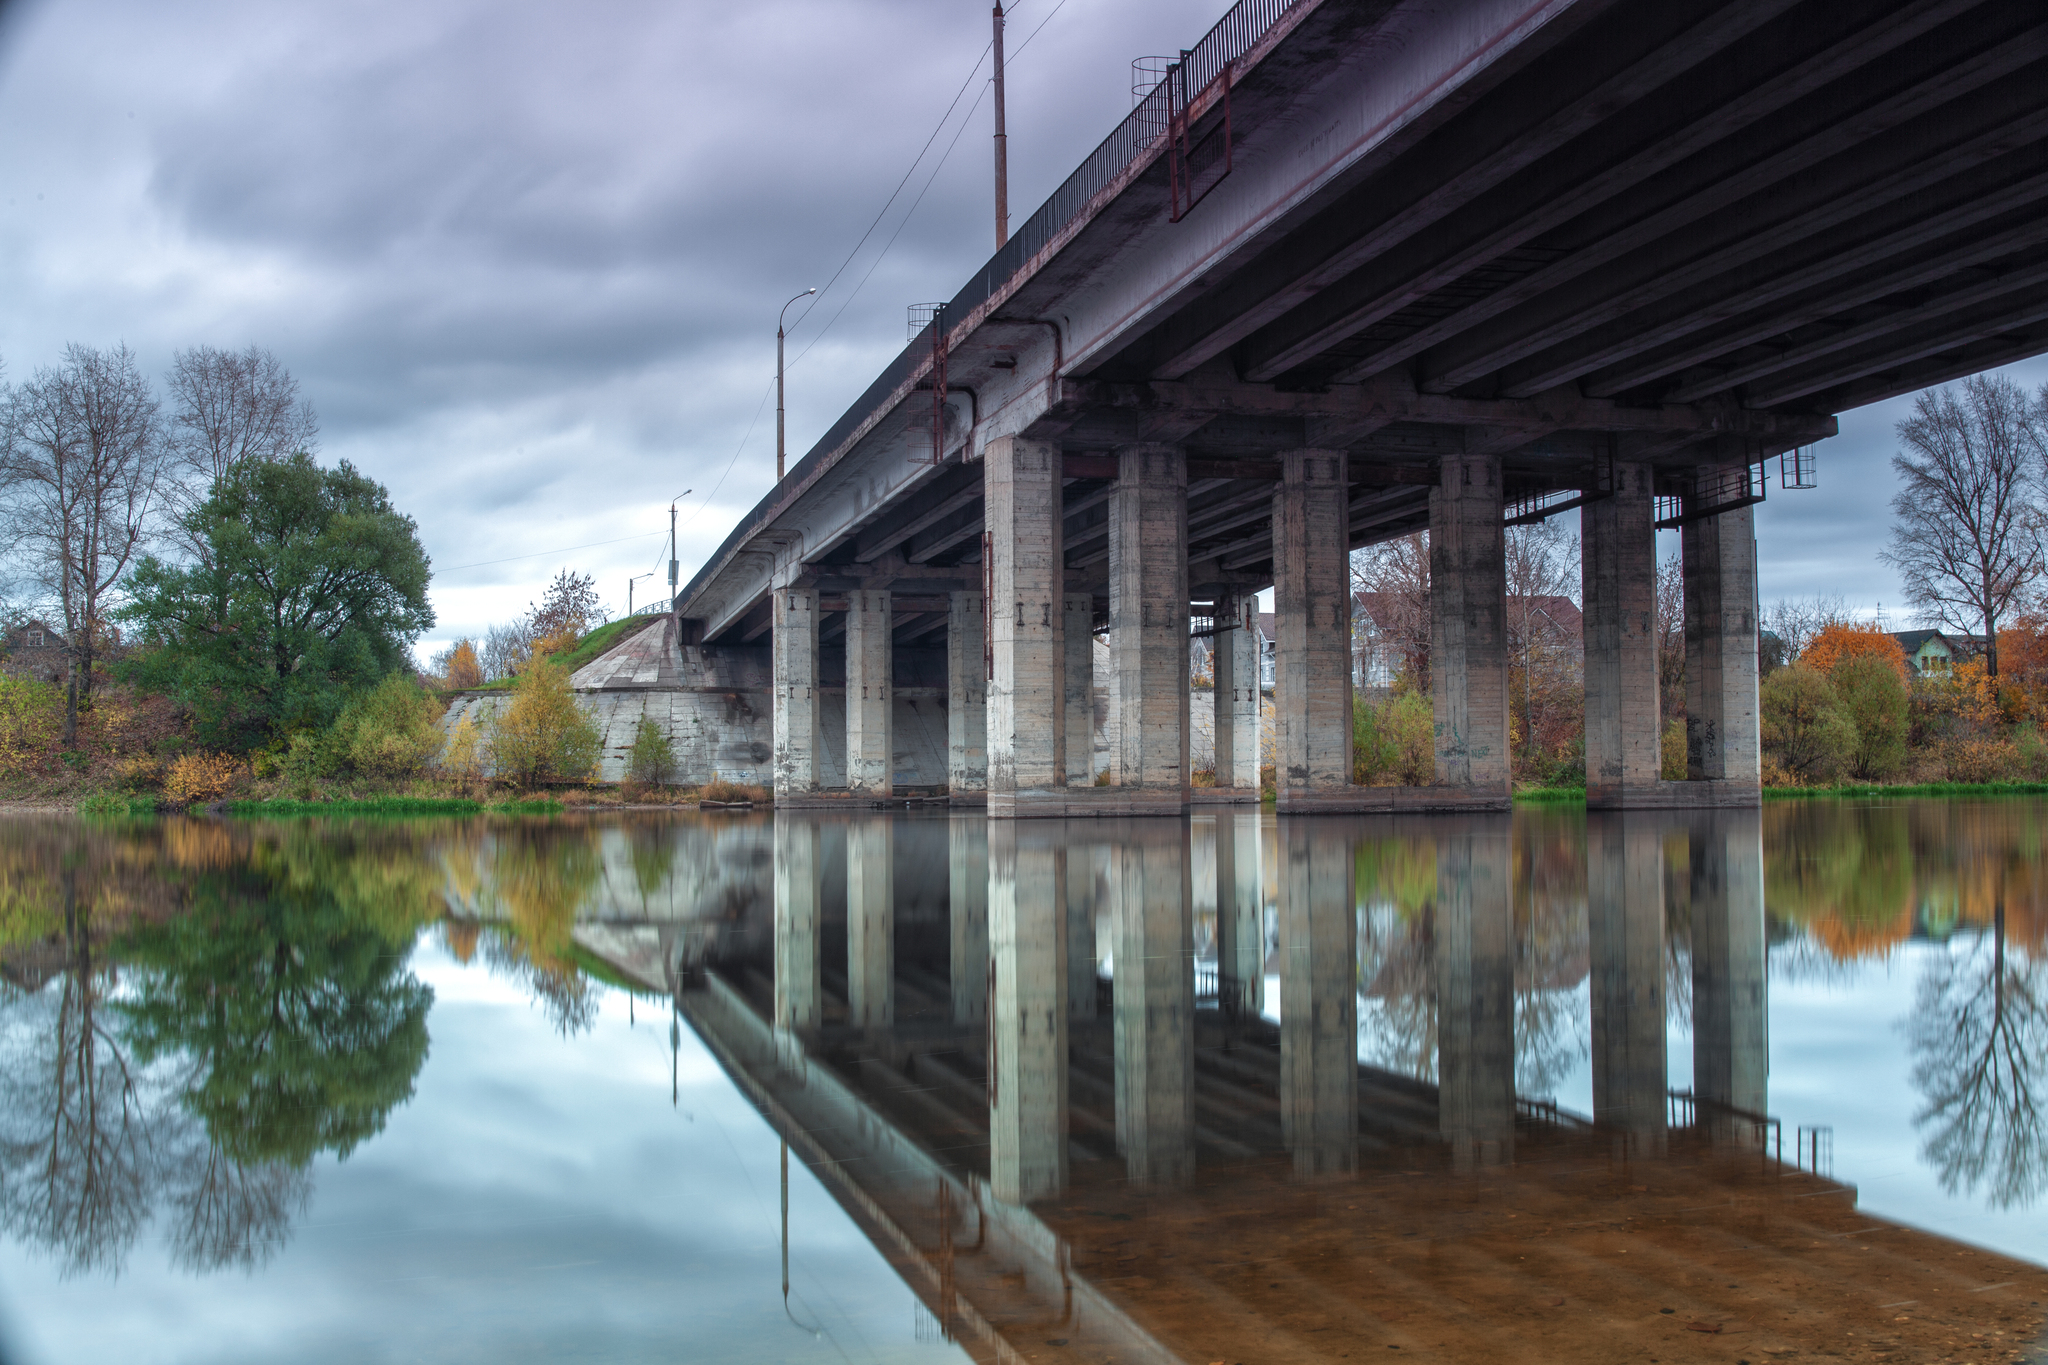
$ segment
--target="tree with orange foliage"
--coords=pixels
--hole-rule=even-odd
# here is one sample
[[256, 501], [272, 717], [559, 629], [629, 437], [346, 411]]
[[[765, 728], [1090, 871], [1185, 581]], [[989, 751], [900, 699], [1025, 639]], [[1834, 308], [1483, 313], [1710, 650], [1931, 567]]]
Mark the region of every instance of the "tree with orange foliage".
[[1823, 629], [1800, 657], [1800, 662], [1826, 673], [1832, 673], [1839, 664], [1854, 657], [1874, 657], [1889, 665], [1903, 681], [1908, 675], [1906, 658], [1900, 643], [1877, 623], [1834, 623]]

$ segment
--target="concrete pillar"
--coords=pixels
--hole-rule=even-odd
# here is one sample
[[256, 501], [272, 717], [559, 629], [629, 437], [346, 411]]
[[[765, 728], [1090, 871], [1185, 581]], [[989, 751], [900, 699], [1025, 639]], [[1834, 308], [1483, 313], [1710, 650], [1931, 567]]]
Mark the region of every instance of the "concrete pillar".
[[1259, 815], [1254, 811], [1220, 808], [1216, 815], [1217, 946], [1220, 993], [1227, 994], [1242, 1019], [1256, 1019], [1264, 1008], [1265, 946], [1260, 858]]
[[1661, 827], [1644, 816], [1595, 811], [1587, 815], [1587, 854], [1593, 1104], [1595, 1120], [1624, 1137], [1634, 1156], [1659, 1157], [1667, 1152], [1667, 1082], [1664, 906]]
[[889, 819], [857, 819], [847, 827], [847, 968], [849, 1024], [859, 1028], [888, 1028], [893, 1022], [894, 919], [893, 826]]
[[1067, 1104], [1065, 851], [1056, 826], [1021, 826], [1005, 821], [988, 825], [990, 951], [994, 972], [989, 1035], [990, 1179], [995, 1197], [1017, 1205], [1061, 1193], [1067, 1182]]
[[1075, 839], [1076, 826], [1070, 823], [1066, 840], [1066, 909], [1068, 968], [1068, 1012], [1070, 1019], [1095, 1019], [1098, 1014], [1098, 989], [1097, 917], [1099, 909], [1100, 866], [1105, 850], [1099, 843], [1079, 843]]
[[985, 599], [980, 592], [952, 592], [949, 597], [948, 636], [948, 783], [952, 793], [984, 792], [987, 785], [987, 723], [986, 700], [987, 672]]
[[1190, 799], [1189, 716], [1190, 711], [1186, 483], [1186, 456], [1179, 447], [1148, 444], [1118, 450], [1118, 480], [1109, 503], [1110, 646], [1112, 706], [1119, 724], [1111, 778], [1116, 785], [1176, 796], [1184, 808]]
[[1193, 908], [1187, 832], [1180, 820], [1135, 820], [1111, 851], [1111, 894], [1115, 898], [1114, 1029], [1118, 1140], [1130, 1181], [1139, 1185], [1174, 1186], [1189, 1184], [1194, 1175], [1193, 1112]]
[[988, 870], [988, 825], [982, 818], [953, 818], [948, 825], [950, 990], [953, 1022], [957, 1025], [980, 1025], [986, 1020], [989, 979]]
[[1212, 643], [1215, 755], [1215, 782], [1217, 787], [1257, 789], [1259, 782], [1259, 700], [1257, 605], [1255, 593], [1218, 602]]
[[1588, 808], [1620, 807], [1627, 793], [1647, 793], [1660, 780], [1661, 758], [1654, 504], [1650, 467], [1640, 464], [1616, 464], [1612, 496], [1587, 504], [1582, 511], [1585, 711], [1585, 755]]
[[1085, 788], [1094, 782], [1094, 676], [1093, 595], [1085, 591], [1066, 595], [1064, 617], [1065, 757], [1068, 786]]
[[894, 764], [892, 728], [893, 610], [889, 591], [862, 589], [849, 593], [846, 635], [846, 690], [847, 784], [850, 794], [887, 797], [892, 793]]
[[772, 591], [773, 783], [777, 800], [814, 793], [819, 785], [816, 755], [821, 736], [818, 684], [818, 623], [817, 594], [814, 589], [779, 587]]
[[1348, 458], [1342, 451], [1298, 450], [1282, 454], [1283, 481], [1274, 498], [1273, 529], [1276, 650], [1275, 684], [1277, 801], [1284, 810], [1295, 795], [1349, 788], [1352, 766], [1351, 590], [1348, 551]]
[[1508, 668], [1502, 487], [1499, 456], [1458, 456], [1442, 458], [1440, 481], [1430, 497], [1431, 579], [1431, 672], [1435, 722], [1436, 772], [1438, 782], [1508, 792], [1510, 779]]
[[1283, 1138], [1293, 1154], [1296, 1176], [1303, 1179], [1352, 1173], [1357, 1165], [1358, 1115], [1357, 927], [1355, 905], [1355, 841], [1344, 836], [1343, 828], [1305, 819], [1289, 819], [1281, 832], [1285, 847], [1279, 929], [1282, 966], [1280, 1103]]
[[1719, 1139], [1749, 1141], [1754, 1136], [1748, 1121], [1727, 1114], [1729, 1109], [1760, 1115], [1767, 1112], [1768, 1049], [1765, 938], [1760, 810], [1706, 812], [1696, 817], [1690, 838], [1693, 999], [1694, 1094], [1701, 1100], [1699, 1118]]
[[1514, 1138], [1514, 956], [1509, 815], [1465, 820], [1439, 837], [1437, 893], [1434, 924], [1438, 995], [1438, 1059], [1440, 1128], [1460, 1169], [1512, 1162]]
[[1688, 778], [1756, 785], [1760, 782], [1755, 542], [1752, 509], [1746, 507], [1685, 525], [1681, 531], [1685, 639], [1687, 656], [1687, 742]]
[[1058, 444], [1004, 436], [988, 443], [985, 459], [986, 515], [993, 587], [989, 610], [995, 669], [987, 694], [989, 816], [999, 818], [1031, 814], [1033, 805], [1063, 807], [1065, 782], [1064, 571], [1061, 511], [1062, 458]]
[[774, 1009], [773, 1026], [780, 1054], [792, 1060], [801, 1054], [804, 1040], [813, 1035], [821, 1020], [822, 987], [820, 941], [822, 890], [819, 830], [815, 824], [795, 814], [778, 812], [774, 817]]

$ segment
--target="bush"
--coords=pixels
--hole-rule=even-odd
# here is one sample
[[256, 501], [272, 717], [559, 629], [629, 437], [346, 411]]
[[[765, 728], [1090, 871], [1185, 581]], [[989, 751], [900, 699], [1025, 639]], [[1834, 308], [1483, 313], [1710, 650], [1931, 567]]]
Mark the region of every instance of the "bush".
[[345, 705], [334, 726], [330, 744], [333, 755], [354, 772], [391, 781], [415, 776], [429, 766], [440, 752], [446, 739], [437, 724], [444, 709], [434, 698], [419, 688], [408, 674], [394, 672], [372, 688], [355, 694]]
[[633, 781], [651, 786], [665, 786], [674, 779], [676, 763], [672, 744], [666, 732], [651, 719], [643, 717], [638, 724], [634, 741], [628, 756], [628, 775]]
[[1832, 675], [1837, 669], [1852, 659], [1873, 659], [1890, 668], [1903, 684], [1908, 675], [1907, 663], [1902, 648], [1894, 636], [1874, 622], [1855, 624], [1834, 624], [1823, 629], [1802, 653], [1798, 661], [1818, 671]]
[[0, 771], [22, 772], [40, 761], [60, 734], [63, 710], [63, 692], [56, 686], [0, 673]]
[[1674, 718], [1665, 723], [1660, 739], [1660, 778], [1666, 781], [1685, 781], [1688, 775], [1688, 759], [1685, 724], [1682, 719]]
[[519, 676], [512, 691], [512, 699], [491, 724], [488, 742], [492, 766], [500, 777], [527, 786], [550, 780], [586, 780], [598, 762], [602, 739], [579, 705], [569, 685], [567, 671], [546, 656], [536, 656]]
[[469, 714], [463, 714], [454, 727], [441, 754], [440, 767], [465, 792], [482, 778], [485, 754], [484, 736]]
[[1870, 653], [1844, 659], [1834, 670], [1831, 680], [1843, 711], [1856, 732], [1856, 745], [1850, 766], [1856, 777], [1874, 781], [1894, 776], [1904, 768], [1907, 759], [1908, 697], [1902, 678], [1885, 659]]
[[1403, 692], [1375, 706], [1361, 701], [1354, 702], [1354, 781], [1368, 786], [1385, 779], [1396, 785], [1426, 785], [1434, 779], [1434, 718], [1430, 700], [1416, 692]]
[[185, 803], [220, 800], [230, 794], [242, 781], [247, 771], [242, 762], [232, 755], [220, 753], [192, 753], [181, 756], [171, 764], [164, 786], [165, 795], [174, 802]]
[[1775, 671], [1760, 687], [1761, 735], [1763, 749], [1803, 783], [1824, 784], [1837, 781], [1856, 755], [1858, 733], [1843, 712], [1835, 690], [1827, 676], [1802, 663]]

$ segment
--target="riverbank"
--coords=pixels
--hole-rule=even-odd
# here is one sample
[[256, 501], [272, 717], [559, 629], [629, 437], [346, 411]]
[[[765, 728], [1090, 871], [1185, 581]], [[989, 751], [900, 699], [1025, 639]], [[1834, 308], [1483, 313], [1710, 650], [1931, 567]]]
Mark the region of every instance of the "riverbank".
[[[1855, 784], [1826, 787], [1764, 787], [1761, 798], [1768, 801], [1826, 798], [1972, 797], [2011, 796], [2048, 796], [2048, 783], [1949, 783], [1890, 784], [1886, 785]], [[1516, 804], [1543, 805], [1583, 805], [1586, 795], [1585, 788], [1532, 787], [1516, 790], [1512, 798]]]

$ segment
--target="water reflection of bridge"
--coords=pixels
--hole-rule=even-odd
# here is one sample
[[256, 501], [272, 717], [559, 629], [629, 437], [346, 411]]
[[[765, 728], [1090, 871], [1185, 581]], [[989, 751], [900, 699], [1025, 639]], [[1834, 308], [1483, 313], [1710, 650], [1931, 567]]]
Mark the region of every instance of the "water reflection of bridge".
[[[660, 968], [680, 1010], [943, 1323], [980, 1358], [1110, 1360], [1337, 1358], [1362, 1349], [1440, 1350], [1453, 1358], [1564, 1358], [1592, 1348], [1735, 1358], [1859, 1347], [1947, 1355], [1972, 1332], [2033, 1330], [2027, 1302], [2048, 1297], [2048, 1275], [1859, 1214], [1851, 1188], [1783, 1166], [1756, 1146], [1756, 1118], [1768, 1110], [1762, 865], [1756, 813], [1590, 817], [1584, 836], [1594, 1114], [1582, 1120], [1515, 1092], [1518, 876], [1506, 816], [1429, 821], [1257, 818], [1222, 810], [1211, 821], [1043, 822], [781, 817], [752, 836], [773, 848], [772, 936], [738, 921]], [[1432, 849], [1434, 885], [1409, 912], [1433, 1022], [1433, 1064], [1421, 1078], [1359, 1065], [1360, 902], [1369, 852], [1391, 840]], [[1673, 932], [1687, 934], [1694, 1096], [1674, 1127], [1665, 1058]], [[1683, 847], [1682, 925], [1667, 918], [1669, 853]]]

